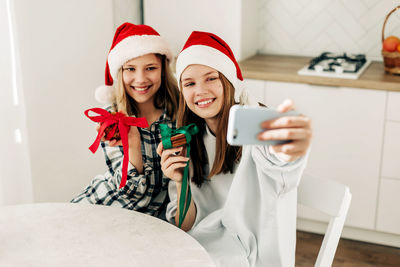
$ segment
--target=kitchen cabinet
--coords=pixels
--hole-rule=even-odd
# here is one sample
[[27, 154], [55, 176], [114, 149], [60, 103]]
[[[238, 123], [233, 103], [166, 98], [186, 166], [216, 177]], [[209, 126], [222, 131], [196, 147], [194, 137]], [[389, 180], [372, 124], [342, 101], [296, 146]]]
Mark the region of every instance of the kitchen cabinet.
[[[352, 191], [353, 197], [348, 216], [341, 237], [399, 247], [400, 249], [399, 194], [398, 185], [400, 181], [400, 139], [400, 76], [390, 75], [384, 72], [383, 62], [374, 61], [358, 79], [343, 79], [298, 75], [298, 70], [308, 64], [312, 58], [277, 55], [264, 55], [260, 54], [239, 62], [244, 78], [251, 94], [253, 87], [257, 98], [263, 97], [259, 88], [264, 88], [264, 101], [267, 105], [276, 106], [285, 98], [293, 98], [298, 110], [312, 118], [314, 132], [309, 161], [305, 171], [308, 175], [326, 177], [348, 185]], [[297, 229], [318, 233], [325, 233], [328, 217], [299, 206]]]
[[383, 149], [382, 169], [381, 173], [383, 177], [394, 178], [400, 179], [400, 138], [399, 140], [400, 134], [400, 122], [386, 121], [385, 134]]
[[[390, 121], [396, 121], [400, 123], [400, 92], [389, 92], [388, 95], [387, 112], [386, 119]], [[399, 84], [399, 89], [400, 87], [400, 82]]]
[[379, 231], [396, 234], [400, 235], [400, 210], [399, 206], [400, 200], [400, 179], [396, 179], [382, 178], [380, 187], [379, 196], [379, 201], [377, 219], [377, 230]]
[[386, 114], [385, 135], [383, 145], [383, 151], [381, 177], [379, 192], [377, 222], [377, 230], [389, 233], [400, 234], [400, 209], [399, 207], [400, 199], [400, 143], [399, 139], [400, 133], [400, 92], [389, 92], [388, 94]]
[[[337, 181], [349, 186], [353, 196], [351, 206], [345, 224], [345, 228], [368, 231], [368, 238], [362, 237], [363, 233], [351, 234], [351, 238], [380, 243], [379, 236], [373, 235], [377, 232], [400, 234], [400, 210], [397, 206], [400, 201], [400, 168], [399, 159], [400, 143], [398, 139], [400, 132], [400, 93], [381, 90], [375, 90], [334, 86], [311, 85], [304, 83], [292, 83], [246, 79], [246, 86], [251, 95], [253, 88], [257, 98], [263, 97], [259, 88], [264, 88], [264, 103], [274, 108], [286, 98], [292, 98], [298, 110], [312, 119], [313, 133], [313, 139], [308, 164], [305, 170], [307, 174], [316, 177], [323, 177]], [[327, 223], [328, 217], [304, 207], [298, 207], [298, 218], [314, 222]], [[385, 243], [391, 245], [399, 245], [399, 241]], [[399, 121], [388, 121], [389, 119]]]
[[[377, 190], [379, 182], [379, 165], [381, 157], [381, 146], [383, 131], [386, 93], [382, 91], [353, 89], [354, 88], [318, 86], [305, 84], [274, 82], [267, 81], [265, 85], [265, 103], [270, 106], [276, 106], [286, 98], [291, 98], [295, 102], [297, 109], [311, 118], [313, 122], [313, 142], [308, 164], [305, 171], [308, 175], [336, 180], [349, 186], [353, 195], [352, 203], [346, 221], [347, 225], [369, 229], [374, 229], [376, 208]], [[299, 209], [299, 216], [309, 219], [319, 219], [318, 215]]]

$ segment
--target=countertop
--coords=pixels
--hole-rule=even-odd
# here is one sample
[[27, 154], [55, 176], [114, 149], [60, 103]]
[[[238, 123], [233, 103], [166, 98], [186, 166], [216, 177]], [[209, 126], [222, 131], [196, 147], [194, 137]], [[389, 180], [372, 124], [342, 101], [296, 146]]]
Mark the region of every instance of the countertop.
[[392, 75], [385, 73], [382, 62], [373, 61], [358, 79], [345, 79], [298, 75], [297, 71], [307, 65], [312, 58], [310, 57], [282, 56], [272, 55], [256, 55], [240, 62], [239, 62], [242, 72], [245, 79], [253, 79], [275, 81], [288, 82], [303, 83], [319, 85], [371, 89], [393, 91], [400, 91], [400, 75]]

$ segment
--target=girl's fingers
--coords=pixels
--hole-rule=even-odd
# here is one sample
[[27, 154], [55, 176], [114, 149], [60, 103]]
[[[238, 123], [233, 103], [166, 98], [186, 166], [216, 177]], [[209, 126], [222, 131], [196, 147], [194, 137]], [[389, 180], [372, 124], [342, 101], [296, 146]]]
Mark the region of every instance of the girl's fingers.
[[163, 145], [161, 141], [157, 147], [156, 152], [160, 157], [161, 157], [163, 149]]
[[296, 160], [301, 157], [305, 155], [307, 151], [308, 144], [304, 144], [303, 147], [303, 148], [296, 152], [282, 152], [280, 147], [275, 146], [271, 146], [269, 147], [270, 151], [275, 153], [286, 162], [291, 162]]
[[285, 116], [273, 120], [265, 121], [261, 124], [261, 128], [265, 129], [284, 128], [304, 127], [308, 127], [308, 129], [311, 125], [311, 119], [307, 117], [303, 116]]
[[[173, 153], [174, 155], [183, 154], [185, 151], [186, 153], [186, 147], [179, 147], [175, 148], [172, 149], [178, 149], [178, 151], [174, 151]], [[163, 151], [163, 147], [162, 143], [158, 143], [160, 144], [158, 145], [156, 151], [159, 156], [162, 156]]]
[[176, 172], [177, 170], [182, 168], [186, 167], [187, 163], [176, 163], [163, 170], [163, 172], [170, 173]]
[[171, 167], [172, 165], [177, 164], [184, 164], [185, 167], [186, 165], [189, 160], [189, 158], [184, 157], [180, 156], [176, 156], [174, 157], [170, 157], [163, 162], [162, 165], [165, 170]]
[[184, 147], [176, 147], [178, 148], [174, 148], [162, 150], [161, 155], [161, 164], [164, 164], [165, 161], [173, 155], [175, 156], [174, 154], [178, 152], [181, 152], [183, 148]]
[[113, 147], [118, 146], [122, 146], [122, 141], [120, 140], [118, 141], [114, 139], [109, 141], [109, 146]]
[[278, 111], [281, 112], [286, 112], [290, 110], [294, 110], [295, 108], [293, 101], [290, 99], [285, 99], [277, 108]]
[[265, 140], [263, 141], [272, 140], [293, 140], [310, 139], [311, 137], [311, 130], [306, 128], [285, 128], [281, 129], [267, 130], [262, 132], [257, 136], [259, 140]]
[[271, 146], [274, 152], [280, 152], [284, 153], [288, 155], [304, 155], [307, 150], [309, 145], [309, 141], [305, 140], [301, 140], [303, 141], [298, 141], [292, 142], [285, 144]]
[[115, 141], [115, 146], [122, 146], [122, 140], [118, 140], [120, 141]]

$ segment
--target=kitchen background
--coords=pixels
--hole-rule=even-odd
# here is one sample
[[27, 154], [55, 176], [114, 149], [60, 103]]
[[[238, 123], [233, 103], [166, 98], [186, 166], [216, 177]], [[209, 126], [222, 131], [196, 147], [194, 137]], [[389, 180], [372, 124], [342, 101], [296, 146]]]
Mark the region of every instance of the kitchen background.
[[[4, 152], [0, 154], [0, 205], [33, 202], [47, 202], [68, 201], [85, 187], [96, 174], [104, 173], [105, 168], [102, 150], [92, 155], [88, 149], [95, 137], [94, 124], [83, 115], [83, 110], [100, 105], [94, 99], [94, 89], [103, 83], [105, 62], [115, 28], [124, 21], [139, 23], [143, 21], [155, 27], [170, 43], [175, 53], [179, 52], [185, 40], [193, 29], [215, 32], [230, 44], [238, 59], [243, 60], [255, 54], [293, 55], [315, 57], [323, 51], [355, 53], [365, 53], [369, 59], [382, 60], [380, 53], [382, 25], [387, 13], [400, 3], [394, 0], [208, 0], [198, 1], [176, 0], [84, 0], [58, 1], [50, 0], [1, 0], [0, 5], [0, 24], [2, 59], [0, 63], [0, 78], [2, 85], [0, 92], [0, 126], [0, 146]], [[290, 88], [292, 95], [310, 102], [310, 107], [315, 103], [309, 95], [319, 97], [317, 109], [326, 110], [326, 103], [336, 102], [344, 111], [351, 110], [352, 114], [350, 118], [343, 111], [340, 118], [347, 121], [334, 121], [353, 131], [371, 127], [366, 116], [372, 114], [380, 124], [363, 136], [352, 136], [352, 141], [365, 140], [365, 144], [357, 143], [347, 158], [342, 157], [343, 165], [335, 171], [346, 173], [342, 166], [349, 167], [350, 162], [375, 153], [373, 164], [359, 162], [363, 170], [351, 169], [355, 177], [361, 171], [372, 177], [363, 183], [353, 180], [357, 185], [354, 190], [364, 191], [363, 199], [358, 202], [354, 198], [353, 205], [363, 216], [356, 213], [349, 216], [350, 227], [371, 231], [358, 232], [358, 236], [364, 235], [376, 239], [382, 238], [373, 231], [379, 226], [377, 206], [389, 207], [392, 197], [379, 204], [380, 158], [386, 101], [395, 116], [388, 122], [400, 121], [399, 111], [396, 104], [400, 101], [399, 93], [394, 93], [389, 99], [383, 91], [351, 89], [339, 90], [332, 88], [309, 88], [298, 84], [270, 83], [265, 84], [261, 81], [248, 81], [251, 86], [264, 97], [267, 85], [277, 88], [276, 95]], [[392, 212], [397, 212], [396, 218], [400, 221], [399, 209], [383, 208], [385, 221], [390, 227], [382, 227], [387, 243], [399, 245], [399, 228], [392, 216]], [[400, 36], [400, 11], [392, 15], [387, 24], [385, 36], [394, 35]], [[340, 148], [346, 138], [332, 136], [325, 144]], [[392, 173], [398, 173], [395, 157], [399, 154], [393, 150], [392, 154]], [[387, 174], [387, 181], [399, 184], [399, 179]], [[333, 109], [326, 112], [331, 118], [339, 113]], [[316, 152], [324, 153], [324, 146], [312, 148]], [[369, 135], [376, 137], [373, 142], [367, 139]], [[325, 163], [317, 172], [324, 172]], [[387, 182], [387, 189], [396, 188]], [[332, 154], [332, 161], [340, 158]], [[315, 122], [324, 121], [316, 117]], [[394, 133], [391, 140], [397, 140]], [[331, 125], [326, 124], [327, 132]]]
[[[284, 54], [314, 57], [323, 51], [355, 53], [365, 53], [370, 60], [381, 60], [381, 34], [383, 21], [390, 10], [400, 4], [399, 0], [282, 0], [258, 0], [258, 17], [259, 21], [258, 32], [259, 39], [258, 52], [264, 54]], [[394, 34], [400, 37], [400, 11], [390, 16], [385, 29], [385, 37]]]
[[[175, 53], [179, 52], [185, 39], [193, 29], [213, 31], [224, 38], [233, 48], [234, 53], [241, 59], [245, 58], [255, 53], [270, 54], [308, 56], [314, 57], [325, 51], [344, 53], [365, 53], [370, 60], [382, 60], [381, 53], [381, 36], [383, 23], [386, 16], [394, 7], [400, 4], [400, 0], [283, 0], [213, 1], [207, 0], [203, 2], [175, 0], [166, 1], [146, 0], [144, 7], [144, 19], [146, 23], [152, 23], [171, 43]], [[394, 34], [400, 37], [400, 12], [395, 12], [388, 20], [385, 30], [385, 37]]]

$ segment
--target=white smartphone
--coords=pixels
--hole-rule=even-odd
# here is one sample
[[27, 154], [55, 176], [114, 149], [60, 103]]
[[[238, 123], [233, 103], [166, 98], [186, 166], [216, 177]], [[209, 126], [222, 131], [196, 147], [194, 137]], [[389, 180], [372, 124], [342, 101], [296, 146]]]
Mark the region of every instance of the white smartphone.
[[235, 105], [231, 107], [229, 115], [227, 135], [227, 142], [231, 145], [235, 146], [244, 145], [274, 145], [289, 142], [289, 140], [276, 140], [264, 141], [258, 140], [257, 135], [264, 130], [260, 127], [262, 122], [284, 116], [296, 116], [300, 114], [296, 111], [292, 110], [284, 113], [278, 111], [267, 107], [255, 106]]

